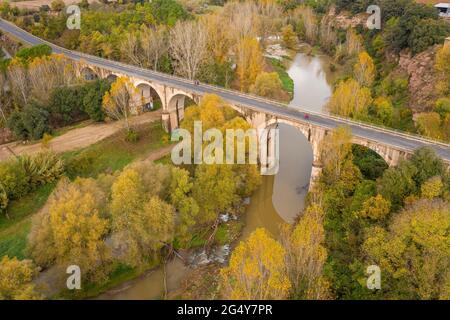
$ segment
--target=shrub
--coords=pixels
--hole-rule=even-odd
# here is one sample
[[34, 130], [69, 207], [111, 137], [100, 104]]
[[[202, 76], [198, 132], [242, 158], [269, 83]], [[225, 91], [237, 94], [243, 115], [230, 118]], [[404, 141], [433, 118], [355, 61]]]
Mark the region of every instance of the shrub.
[[32, 189], [36, 188], [37, 186], [47, 184], [55, 181], [63, 174], [64, 170], [64, 165], [62, 160], [55, 154], [49, 151], [45, 151], [33, 156], [23, 156], [19, 158], [19, 162], [26, 174], [29, 180], [29, 184]]
[[33, 102], [25, 107], [23, 111], [14, 111], [8, 119], [7, 124], [8, 128], [14, 133], [16, 137], [26, 140], [27, 139], [37, 140], [41, 138], [45, 132], [50, 132], [48, 121], [49, 115], [47, 111], [43, 109], [40, 105], [35, 102]]
[[53, 139], [53, 136], [47, 133], [44, 133], [43, 138], [41, 140], [42, 146], [47, 149], [49, 148], [51, 140]]
[[2, 185], [3, 191], [9, 199], [16, 199], [26, 194], [30, 191], [29, 180], [26, 172], [17, 159], [15, 159], [0, 163], [0, 185]]
[[137, 132], [133, 130], [128, 130], [126, 134], [125, 140], [129, 142], [133, 142], [133, 143], [138, 141], [139, 139], [139, 134]]
[[53, 128], [65, 126], [79, 120], [85, 116], [83, 110], [82, 102], [80, 100], [80, 89], [77, 87], [61, 87], [56, 89], [51, 93], [50, 101], [46, 109], [49, 114], [50, 122]]
[[105, 117], [102, 106], [102, 102], [104, 94], [110, 89], [110, 83], [104, 80], [98, 80], [91, 83], [87, 83], [83, 88], [83, 93], [82, 91], [83, 99], [83, 107], [84, 111], [92, 120], [97, 121], [104, 121]]
[[87, 174], [92, 167], [94, 160], [94, 154], [90, 152], [83, 152], [73, 157], [72, 157], [65, 162], [65, 171], [69, 178], [73, 178]]

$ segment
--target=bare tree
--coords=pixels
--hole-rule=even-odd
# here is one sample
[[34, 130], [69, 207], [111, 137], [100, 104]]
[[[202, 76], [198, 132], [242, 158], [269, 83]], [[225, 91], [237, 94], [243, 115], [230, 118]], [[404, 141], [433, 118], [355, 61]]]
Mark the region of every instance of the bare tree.
[[161, 57], [167, 53], [166, 32], [165, 27], [157, 27], [157, 29], [146, 28], [142, 29], [141, 38], [142, 56], [146, 67], [149, 67], [156, 71], [159, 65]]
[[62, 54], [52, 54], [52, 55], [34, 59], [29, 65], [28, 72], [28, 77], [30, 81], [32, 96], [43, 102], [47, 102], [54, 88], [65, 85], [71, 85], [75, 80], [75, 76], [73, 64]]
[[178, 22], [170, 33], [170, 42], [169, 40], [170, 53], [175, 61], [175, 69], [176, 73], [189, 79], [196, 79], [207, 52], [207, 34], [202, 25], [195, 21], [187, 21], [185, 22]]
[[227, 26], [230, 30], [229, 34], [233, 37], [234, 41], [232, 42], [235, 44], [239, 43], [243, 38], [253, 38], [257, 36], [259, 21], [258, 8], [256, 4], [252, 1], [248, 1], [246, 2], [228, 2], [225, 6], [223, 12], [224, 17], [226, 18]]
[[136, 102], [135, 97], [139, 94], [137, 89], [129, 78], [125, 77], [119, 77], [111, 86], [110, 92], [106, 92], [103, 98], [103, 109], [108, 116], [114, 119], [119, 120], [124, 119], [124, 123], [125, 127], [128, 132], [131, 130], [129, 119], [131, 115]]
[[26, 67], [19, 62], [13, 60], [8, 69], [8, 77], [10, 81], [11, 87], [12, 92], [18, 101], [26, 105], [28, 101], [29, 87], [29, 82]]
[[283, 22], [282, 15], [282, 10], [278, 3], [269, 1], [267, 2], [259, 2], [258, 5], [259, 19], [258, 30], [258, 34], [260, 38], [262, 46], [265, 46], [265, 42], [268, 37], [275, 35], [280, 28]]
[[132, 32], [128, 32], [124, 37], [124, 39], [120, 44], [120, 50], [123, 57], [124, 57], [131, 63], [142, 67], [142, 60], [140, 55], [140, 51], [139, 38], [136, 32], [134, 31], [130, 31]]

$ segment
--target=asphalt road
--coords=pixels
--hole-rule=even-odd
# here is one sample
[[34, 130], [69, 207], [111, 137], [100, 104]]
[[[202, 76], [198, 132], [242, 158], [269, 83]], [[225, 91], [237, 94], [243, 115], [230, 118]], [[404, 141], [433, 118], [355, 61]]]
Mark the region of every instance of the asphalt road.
[[[345, 125], [351, 128], [353, 135], [362, 138], [374, 141], [406, 151], [412, 151], [423, 146], [430, 146], [444, 159], [450, 163], [450, 144], [436, 142], [416, 136], [385, 129], [323, 114], [313, 113], [296, 109], [274, 102], [228, 90], [203, 84], [196, 85], [192, 82], [187, 80], [121, 63], [92, 56], [69, 50], [58, 47], [32, 35], [12, 24], [0, 18], [0, 29], [12, 35], [23, 42], [33, 45], [45, 43], [51, 45], [55, 53], [62, 53], [74, 60], [78, 61], [82, 59], [88, 63], [109, 70], [140, 78], [147, 80], [159, 82], [191, 92], [199, 94], [210, 93], [217, 94], [229, 102], [245, 106], [256, 111], [261, 111], [283, 119], [287, 119], [298, 122], [308, 122], [312, 124], [328, 128], [334, 128], [340, 125]], [[304, 118], [305, 113], [308, 113], [309, 119]]]

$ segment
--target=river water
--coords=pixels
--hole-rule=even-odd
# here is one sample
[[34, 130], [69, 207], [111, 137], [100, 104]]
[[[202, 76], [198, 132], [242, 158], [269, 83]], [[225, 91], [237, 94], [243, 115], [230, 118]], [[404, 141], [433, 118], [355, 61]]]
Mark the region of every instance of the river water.
[[[280, 124], [280, 170], [275, 176], [263, 176], [262, 184], [252, 197], [245, 215], [245, 226], [241, 237], [242, 241], [258, 227], [265, 227], [276, 239], [279, 234], [279, 226], [284, 223], [292, 223], [295, 218], [304, 208], [304, 200], [308, 190], [313, 158], [312, 150], [306, 137], [296, 129], [288, 125]], [[298, 52], [287, 72], [294, 81], [294, 95], [290, 105], [294, 107], [300, 106], [305, 109], [318, 112], [323, 112], [323, 108], [331, 94], [332, 74], [329, 70], [329, 63], [325, 57], [311, 56]], [[177, 289], [188, 269], [179, 259], [175, 258], [166, 265], [167, 280], [164, 284], [164, 268], [158, 268], [132, 281], [126, 283], [98, 297], [98, 299], [160, 299], [164, 297], [165, 288], [169, 291]]]

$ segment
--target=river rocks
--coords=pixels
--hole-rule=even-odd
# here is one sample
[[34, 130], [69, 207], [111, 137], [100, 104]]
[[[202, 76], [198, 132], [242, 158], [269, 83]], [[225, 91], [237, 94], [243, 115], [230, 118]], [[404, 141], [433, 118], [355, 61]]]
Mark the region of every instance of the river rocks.
[[207, 251], [203, 249], [193, 253], [189, 256], [188, 261], [189, 265], [194, 268], [212, 263], [226, 264], [226, 263], [231, 252], [231, 246], [228, 244], [226, 244], [221, 246], [217, 246]]

